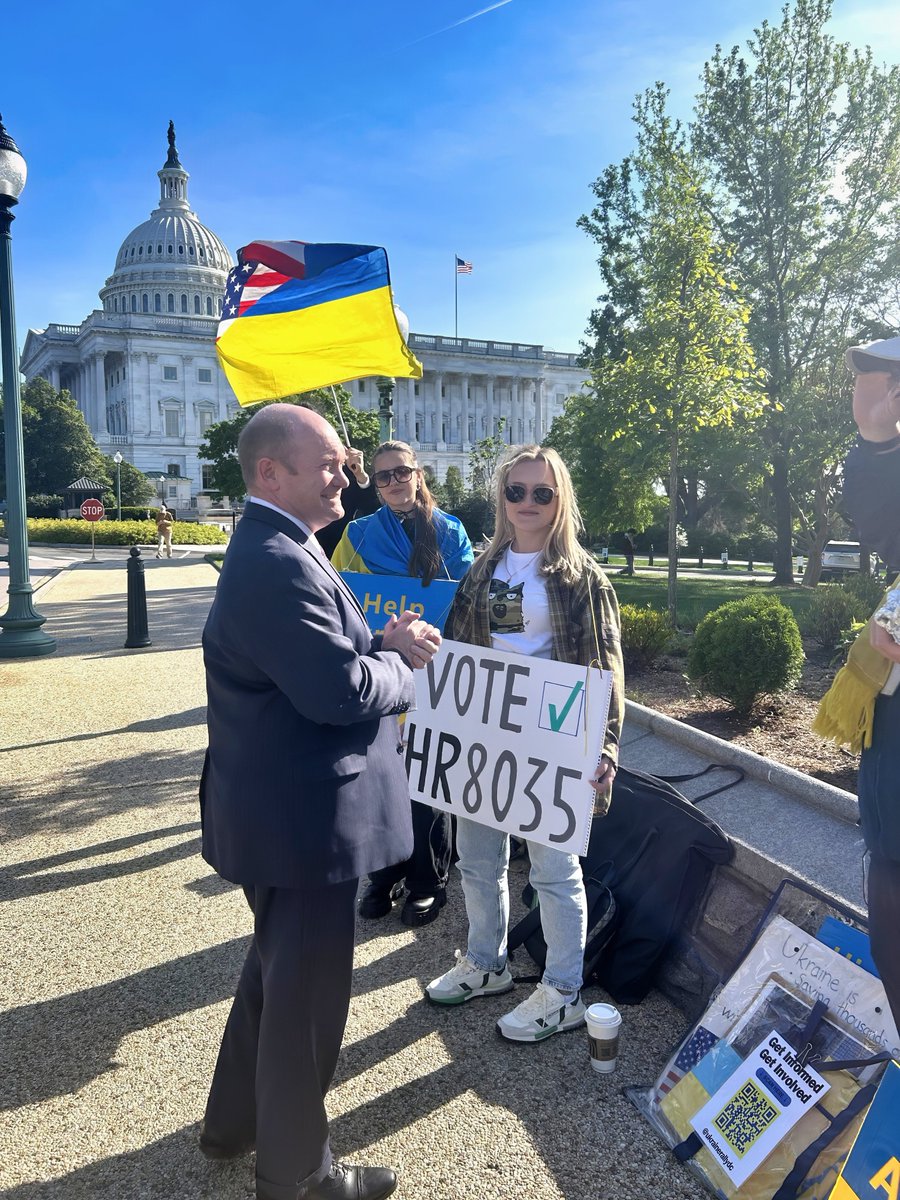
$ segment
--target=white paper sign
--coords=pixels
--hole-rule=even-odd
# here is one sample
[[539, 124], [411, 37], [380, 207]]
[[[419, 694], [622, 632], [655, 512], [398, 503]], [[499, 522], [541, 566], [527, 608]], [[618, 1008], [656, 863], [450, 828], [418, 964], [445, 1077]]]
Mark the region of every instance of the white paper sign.
[[735, 1188], [740, 1187], [807, 1111], [829, 1091], [830, 1085], [812, 1068], [798, 1060], [796, 1052], [774, 1029], [692, 1118], [691, 1124], [716, 1162]]
[[589, 781], [595, 772], [604, 741], [612, 684], [611, 673], [444, 640], [440, 653], [425, 670], [416, 673], [417, 709], [405, 719], [404, 737], [411, 794], [415, 800], [569, 853], [583, 854], [587, 848], [594, 797]]

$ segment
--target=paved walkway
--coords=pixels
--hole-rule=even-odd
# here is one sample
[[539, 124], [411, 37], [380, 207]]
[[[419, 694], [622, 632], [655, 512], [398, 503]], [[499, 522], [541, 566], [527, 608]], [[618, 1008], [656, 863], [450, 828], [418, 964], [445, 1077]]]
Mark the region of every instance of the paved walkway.
[[[253, 1159], [222, 1165], [208, 1163], [195, 1148], [198, 1126], [219, 1040], [246, 946], [248, 915], [239, 891], [221, 882], [200, 858], [196, 792], [205, 741], [203, 679], [199, 637], [218, 575], [199, 558], [148, 561], [146, 570], [151, 648], [125, 652], [125, 570], [121, 558], [62, 570], [35, 598], [60, 649], [46, 658], [0, 663], [0, 950], [6, 969], [0, 976], [0, 1189], [5, 1200], [243, 1200], [252, 1194]], [[457, 876], [441, 920], [415, 933], [393, 918], [361, 924], [353, 1005], [330, 1107], [335, 1146], [342, 1156], [399, 1167], [403, 1200], [578, 1200], [659, 1195], [698, 1200], [703, 1190], [669, 1155], [619, 1091], [624, 1085], [651, 1082], [686, 1023], [659, 993], [624, 1011], [623, 1049], [616, 1075], [599, 1077], [590, 1070], [583, 1030], [556, 1037], [538, 1047], [513, 1047], [495, 1037], [493, 1023], [510, 998], [481, 999], [458, 1010], [436, 1010], [423, 1000], [423, 983], [446, 968], [466, 938]]]

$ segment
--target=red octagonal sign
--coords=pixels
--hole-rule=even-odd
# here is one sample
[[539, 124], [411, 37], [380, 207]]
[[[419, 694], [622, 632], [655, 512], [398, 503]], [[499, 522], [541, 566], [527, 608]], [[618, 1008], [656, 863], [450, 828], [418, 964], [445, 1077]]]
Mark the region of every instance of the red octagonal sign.
[[93, 522], [101, 520], [105, 514], [104, 506], [98, 499], [87, 499], [80, 505], [80, 510], [82, 518], [88, 521]]

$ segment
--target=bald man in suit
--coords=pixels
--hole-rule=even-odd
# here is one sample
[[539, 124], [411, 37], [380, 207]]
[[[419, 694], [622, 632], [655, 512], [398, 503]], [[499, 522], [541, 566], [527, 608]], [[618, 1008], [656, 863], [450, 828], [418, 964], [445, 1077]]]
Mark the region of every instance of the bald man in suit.
[[220, 1049], [200, 1137], [201, 1149], [212, 1158], [233, 1157], [255, 1147], [258, 1200], [382, 1200], [397, 1186], [393, 1170], [340, 1164], [332, 1158], [324, 1099], [335, 1069], [349, 1006], [358, 879], [407, 857], [413, 849], [407, 785], [396, 717], [415, 704], [413, 669], [427, 665], [441, 643], [438, 631], [408, 612], [373, 638], [357, 601], [323, 554], [314, 535], [341, 514], [345, 452], [334, 429], [318, 413], [278, 403], [259, 410], [243, 429], [238, 449], [249, 500], [228, 549], [202, 641], [207, 677], [209, 744], [201, 785], [203, 856], [224, 878], [242, 886], [254, 919], [254, 934]]

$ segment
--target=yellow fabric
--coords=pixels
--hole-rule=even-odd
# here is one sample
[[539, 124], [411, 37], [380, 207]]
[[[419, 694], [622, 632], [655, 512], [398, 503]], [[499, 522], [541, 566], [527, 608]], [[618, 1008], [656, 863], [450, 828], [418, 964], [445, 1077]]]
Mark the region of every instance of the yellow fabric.
[[394, 313], [389, 285], [296, 310], [240, 317], [230, 322], [217, 339], [217, 353], [226, 376], [241, 406], [374, 375], [421, 379], [423, 368], [403, 341]]
[[855, 1191], [845, 1182], [843, 1178], [838, 1178], [828, 1200], [860, 1200]]
[[353, 546], [345, 530], [332, 555], [331, 562], [335, 569], [340, 572], [349, 571], [349, 572], [370, 574], [371, 573]]
[[[822, 737], [839, 745], [846, 745], [855, 753], [871, 746], [875, 703], [891, 672], [892, 662], [871, 646], [869, 622], [857, 636], [850, 650], [847, 662], [838, 673], [828, 691], [822, 699], [811, 728]], [[896, 582], [895, 580], [885, 592], [881, 604]]]

